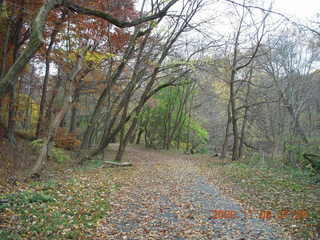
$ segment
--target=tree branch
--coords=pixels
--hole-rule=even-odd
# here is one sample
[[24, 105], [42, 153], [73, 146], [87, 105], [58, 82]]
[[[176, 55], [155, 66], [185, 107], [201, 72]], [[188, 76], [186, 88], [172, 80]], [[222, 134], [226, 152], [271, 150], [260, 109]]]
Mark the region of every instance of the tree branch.
[[266, 101], [254, 103], [249, 105], [245, 105], [241, 106], [236, 109], [237, 111], [245, 108], [249, 108], [260, 105], [264, 104], [273, 103], [277, 103], [280, 101], [278, 100], [274, 101]]
[[254, 9], [261, 10], [261, 11], [277, 15], [281, 17], [287, 21], [292, 23], [294, 25], [298, 27], [300, 26], [301, 27], [306, 29], [319, 36], [320, 38], [320, 32], [303, 24], [299, 23], [298, 23], [294, 21], [284, 14], [277, 11], [272, 10], [270, 9], [266, 9], [262, 7], [250, 5], [238, 3], [232, 0], [224, 0], [235, 5], [241, 6], [242, 7]]
[[147, 22], [163, 17], [166, 15], [169, 8], [173, 6], [178, 0], [171, 0], [163, 9], [156, 13], [152, 15], [144, 17], [139, 18], [129, 22], [127, 21], [122, 21], [118, 19], [113, 17], [111, 14], [104, 12], [87, 8], [79, 6], [79, 5], [73, 3], [69, 0], [65, 0], [63, 4], [66, 7], [72, 11], [82, 14], [89, 15], [101, 18], [120, 28], [124, 28], [131, 27]]
[[18, 76], [22, 71], [25, 66], [34, 55], [43, 43], [43, 28], [48, 15], [50, 11], [60, 5], [64, 0], [53, 0], [51, 1], [47, 1], [40, 9], [32, 24], [32, 29], [30, 37], [30, 40], [25, 49], [18, 58], [16, 62], [12, 65], [4, 77], [0, 81], [0, 97], [3, 97], [8, 91], [8, 89], [14, 86], [17, 80]]

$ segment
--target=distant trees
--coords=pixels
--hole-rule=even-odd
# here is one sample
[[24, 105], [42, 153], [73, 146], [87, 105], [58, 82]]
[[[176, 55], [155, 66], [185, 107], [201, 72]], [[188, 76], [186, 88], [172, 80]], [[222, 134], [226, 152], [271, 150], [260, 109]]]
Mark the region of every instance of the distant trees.
[[[304, 152], [319, 153], [316, 147], [319, 142], [319, 136], [317, 106], [317, 96], [316, 91], [319, 78], [318, 70], [319, 56], [316, 28], [309, 32], [310, 28], [297, 24], [289, 26], [284, 26], [281, 17], [272, 15], [272, 10], [255, 5], [239, 4], [229, 1], [235, 4], [233, 20], [236, 29], [233, 36], [226, 41], [224, 47], [220, 46], [212, 56], [212, 61], [205, 67], [206, 75], [199, 78], [208, 87], [212, 87], [211, 106], [213, 114], [209, 118], [204, 111], [200, 114], [208, 119], [213, 119], [207, 128], [212, 128], [209, 132], [213, 151], [220, 152], [222, 157], [226, 156], [227, 152], [231, 153], [234, 161], [249, 155], [258, 154], [262, 158], [283, 159], [282, 163], [289, 164], [296, 167], [308, 166], [308, 162], [302, 156]], [[211, 84], [207, 81], [211, 78]]]
[[137, 135], [136, 137], [139, 144], [142, 133], [144, 134], [146, 147], [150, 147], [160, 149], [169, 149], [173, 147], [177, 148], [189, 153], [193, 150], [195, 152], [205, 148], [208, 139], [207, 132], [200, 124], [192, 112], [193, 110], [193, 99], [197, 93], [196, 84], [195, 82], [191, 82], [186, 78], [185, 82], [180, 83], [180, 85], [164, 89], [154, 96], [144, 108], [143, 112], [139, 115], [139, 122]]
[[318, 83], [319, 76], [316, 70], [316, 66], [319, 59], [317, 49], [311, 49], [309, 43], [301, 39], [302, 35], [294, 31], [291, 36], [285, 35], [281, 35], [269, 42], [269, 47], [265, 46], [266, 54], [259, 61], [263, 72], [267, 75], [272, 86], [272, 96], [280, 101], [276, 104], [270, 104], [277, 111], [271, 111], [266, 119], [270, 119], [271, 129], [275, 134], [271, 139], [274, 139], [274, 145], [280, 144], [285, 145], [283, 150], [288, 154], [288, 160], [294, 165], [299, 165], [297, 157], [293, 153], [292, 148], [299, 147], [301, 152], [308, 151], [308, 146], [315, 144], [313, 143], [318, 138], [319, 134], [314, 124], [317, 121], [315, 103], [316, 94], [315, 89]]
[[[278, 29], [278, 34], [267, 35], [258, 50], [256, 56], [246, 68], [238, 72], [239, 77], [236, 81], [236, 103], [237, 122], [242, 124], [238, 133], [240, 149], [238, 153], [241, 158], [241, 151], [245, 154], [258, 152], [262, 156], [272, 159], [282, 158], [288, 164], [297, 167], [307, 166], [308, 162], [303, 157], [303, 153], [318, 153], [317, 146], [319, 142], [319, 128], [318, 120], [319, 116], [317, 108], [318, 96], [317, 92], [319, 81], [319, 74], [317, 68], [320, 59], [318, 53], [319, 49], [313, 42], [312, 35], [297, 31], [293, 28]], [[230, 83], [222, 78], [222, 72], [228, 72], [228, 61], [224, 59], [216, 60], [213, 66], [215, 70], [211, 74], [216, 78], [213, 91], [221, 98], [230, 100], [230, 95], [225, 92]], [[228, 149], [234, 151], [234, 141], [225, 140], [235, 133], [231, 131], [232, 135], [226, 133], [224, 139], [220, 138], [218, 147], [223, 153]], [[233, 122], [226, 120], [232, 118], [230, 102], [220, 100], [218, 104], [224, 104], [226, 113], [224, 121], [232, 126]], [[222, 80], [224, 84], [216, 84]], [[224, 79], [229, 79], [226, 74]]]
[[[225, 77], [221, 79], [221, 75], [219, 78], [224, 82], [228, 89], [227, 99], [227, 117], [225, 134], [221, 152], [222, 157], [225, 157], [227, 145], [229, 144], [230, 133], [232, 137], [232, 160], [240, 160], [243, 150], [248, 113], [248, 98], [250, 94], [251, 80], [253, 73], [253, 68], [254, 62], [257, 57], [260, 47], [266, 34], [266, 21], [269, 15], [268, 13], [260, 12], [261, 16], [255, 15], [249, 10], [243, 7], [241, 8], [235, 8], [237, 15], [236, 27], [232, 37], [227, 43], [227, 52], [225, 52], [226, 56], [212, 68], [220, 68], [222, 67], [225, 72]], [[221, 72], [221, 70], [212, 70], [216, 73]]]

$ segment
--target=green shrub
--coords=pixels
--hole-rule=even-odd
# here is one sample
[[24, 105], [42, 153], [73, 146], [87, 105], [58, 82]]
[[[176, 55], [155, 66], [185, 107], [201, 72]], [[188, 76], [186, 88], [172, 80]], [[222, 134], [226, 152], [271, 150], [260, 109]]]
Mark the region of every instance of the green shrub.
[[51, 151], [52, 155], [52, 156], [58, 163], [62, 163], [66, 161], [70, 161], [71, 160], [70, 156], [65, 153], [64, 150], [53, 147]]
[[32, 192], [28, 191], [25, 191], [14, 194], [11, 194], [4, 197], [7, 201], [7, 203], [1, 204], [0, 207], [0, 211], [5, 209], [9, 209], [22, 210], [27, 206], [34, 203], [43, 203], [52, 202], [56, 201], [56, 199], [49, 195], [42, 193]]
[[[59, 163], [62, 163], [66, 161], [71, 161], [71, 159], [69, 155], [67, 155], [63, 149], [60, 149], [55, 147], [51, 147], [50, 149], [49, 156], [51, 157]], [[42, 139], [39, 139], [32, 141], [31, 145], [38, 151], [42, 148], [44, 144], [44, 140]]]

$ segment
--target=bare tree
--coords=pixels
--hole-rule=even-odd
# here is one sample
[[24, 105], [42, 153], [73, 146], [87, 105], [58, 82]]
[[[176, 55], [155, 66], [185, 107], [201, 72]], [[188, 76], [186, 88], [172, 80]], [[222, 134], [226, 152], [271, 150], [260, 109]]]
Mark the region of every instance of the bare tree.
[[[237, 101], [239, 90], [243, 85], [243, 81], [247, 81], [246, 76], [247, 76], [246, 71], [256, 57], [266, 32], [266, 21], [269, 14], [263, 14], [262, 19], [258, 23], [252, 13], [245, 8], [242, 8], [237, 14], [239, 17], [239, 21], [237, 29], [234, 35], [230, 65], [230, 77], [227, 81], [229, 88], [228, 118], [230, 117], [227, 122], [227, 130], [230, 122], [232, 125], [232, 134], [233, 138], [232, 151], [232, 161], [239, 160], [242, 144], [240, 144], [239, 117], [239, 112], [237, 104]], [[251, 50], [243, 52], [241, 45], [244, 47], [248, 42], [248, 38], [251, 44]], [[226, 144], [228, 136], [228, 131], [226, 131], [225, 142], [224, 147]], [[249, 26], [246, 24], [249, 18]], [[242, 79], [243, 75], [245, 79]], [[230, 108], [230, 115], [229, 113]]]

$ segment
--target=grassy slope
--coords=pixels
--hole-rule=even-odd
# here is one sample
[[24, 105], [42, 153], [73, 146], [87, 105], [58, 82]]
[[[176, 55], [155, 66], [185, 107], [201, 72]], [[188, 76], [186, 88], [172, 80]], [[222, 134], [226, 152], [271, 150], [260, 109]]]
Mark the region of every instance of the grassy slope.
[[271, 211], [273, 217], [265, 220], [275, 221], [282, 225], [287, 233], [297, 240], [310, 239], [314, 240], [320, 238], [320, 184], [315, 184], [315, 178], [298, 170], [286, 170], [278, 168], [263, 168], [253, 167], [243, 163], [235, 163], [213, 159], [206, 159], [201, 162], [203, 173], [213, 182], [220, 186], [223, 190], [234, 198], [240, 201], [248, 210], [255, 209], [253, 212], [254, 217], [258, 217], [264, 211]]
[[[98, 222], [106, 216], [106, 211], [109, 207], [108, 198], [108, 194], [113, 190], [113, 186], [110, 182], [110, 170], [99, 168], [101, 161], [93, 161], [82, 168], [74, 168], [74, 163], [71, 161], [58, 162], [52, 158], [47, 162], [47, 167], [43, 172], [41, 177], [42, 181], [24, 182], [24, 174], [26, 169], [29, 169], [38, 153], [31, 146], [31, 142], [18, 139], [16, 147], [12, 145], [2, 138], [0, 142], [0, 160], [3, 166], [0, 170], [0, 200], [4, 199], [10, 201], [7, 203], [0, 203], [0, 240], [39, 239], [86, 239], [94, 234]], [[9, 181], [13, 175], [15, 180], [13, 183]]]

